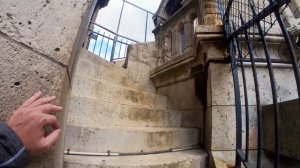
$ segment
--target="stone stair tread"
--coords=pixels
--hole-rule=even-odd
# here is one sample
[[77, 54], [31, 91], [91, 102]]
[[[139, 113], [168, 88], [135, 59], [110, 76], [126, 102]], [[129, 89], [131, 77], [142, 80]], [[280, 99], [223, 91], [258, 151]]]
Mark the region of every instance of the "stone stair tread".
[[111, 102], [99, 101], [95, 99], [91, 99], [83, 97], [71, 96], [70, 101], [65, 108], [70, 112], [68, 119], [68, 123], [71, 124], [76, 123], [81, 124], [86, 123], [102, 125], [115, 126], [164, 126], [177, 127], [181, 125], [181, 112], [173, 110], [157, 109], [153, 109], [146, 107], [141, 107]]
[[90, 80], [99, 83], [101, 83], [109, 85], [113, 85], [113, 86], [125, 88], [142, 92], [150, 93], [155, 94], [156, 90], [154, 87], [150, 86], [150, 84], [141, 84], [137, 82], [132, 80], [125, 77], [119, 76], [120, 77], [113, 76], [114, 79], [119, 78], [119, 79], [115, 80], [117, 81], [99, 79], [84, 75], [80, 74], [75, 74], [73, 78], [73, 80], [81, 80], [79, 79], [86, 80]]
[[106, 83], [101, 82], [97, 82], [90, 80], [85, 80], [79, 79], [81, 80], [74, 80], [71, 92], [71, 95], [97, 99], [101, 101], [109, 101], [118, 102], [126, 104], [139, 105], [150, 107], [154, 107], [164, 109], [162, 108], [167, 108], [167, 97], [162, 95], [155, 94], [148, 92], [139, 91], [132, 89], [118, 86], [110, 85]]
[[151, 152], [158, 152], [165, 151], [170, 149], [174, 149], [192, 147], [198, 145], [199, 134], [199, 130], [195, 128], [165, 127], [134, 127], [112, 126], [97, 126], [86, 124], [75, 124], [73, 125], [67, 125], [66, 128], [65, 145], [65, 149], [70, 149], [71, 151], [82, 152], [107, 152], [108, 150], [114, 153], [141, 153], [141, 151], [146, 153]]
[[127, 76], [127, 72], [128, 70], [121, 67], [117, 66], [110, 62], [104, 59], [85, 49], [81, 49], [79, 53], [79, 57], [78, 61], [80, 62], [81, 61], [87, 62], [94, 65], [101, 67], [103, 67], [103, 65], [106, 69], [108, 68], [114, 72], [116, 72], [120, 75], [123, 76]]
[[154, 107], [145, 106], [139, 105], [128, 104], [119, 102], [115, 102], [103, 100], [100, 100], [95, 98], [85, 97], [77, 95], [72, 95], [69, 97], [73, 98], [77, 98], [86, 99], [91, 101], [95, 101], [99, 102], [99, 101], [107, 103], [112, 103], [116, 105], [121, 105], [128, 106], [132, 107], [145, 109], [152, 110], [156, 110], [169, 111], [173, 111], [173, 109], [158, 108]]
[[64, 156], [65, 167], [79, 166], [77, 167], [84, 166], [100, 166], [102, 165], [114, 167], [136, 167], [149, 167], [154, 168], [181, 167], [198, 168], [202, 168], [206, 167], [206, 162], [208, 155], [203, 149], [196, 149], [192, 150], [183, 151], [175, 152], [170, 152], [157, 154], [143, 155], [119, 156], [88, 156], [68, 155]]
[[98, 125], [80, 124], [74, 124], [70, 125], [68, 124], [69, 126], [84, 127], [88, 128], [91, 127], [101, 129], [117, 130], [122, 131], [134, 131], [151, 132], [169, 131], [186, 130], [196, 130], [199, 128], [193, 128], [175, 127], [143, 127], [121, 126], [112, 126]]

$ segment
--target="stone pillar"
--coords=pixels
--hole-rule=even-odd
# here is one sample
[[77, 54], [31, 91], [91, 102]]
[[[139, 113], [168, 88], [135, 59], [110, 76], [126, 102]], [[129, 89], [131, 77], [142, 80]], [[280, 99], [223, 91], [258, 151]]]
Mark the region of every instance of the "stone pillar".
[[171, 41], [172, 45], [172, 49], [171, 53], [173, 53], [170, 55], [175, 56], [178, 54], [179, 54], [179, 34], [178, 30], [174, 30], [172, 33], [172, 43]]
[[205, 9], [204, 24], [207, 25], [222, 25], [222, 21], [219, 10], [217, 5], [217, 1], [215, 0], [205, 0]]
[[194, 43], [194, 33], [193, 22], [191, 21], [186, 22], [184, 23], [185, 39], [185, 50], [187, 50], [192, 47], [193, 47]]
[[300, 1], [298, 0], [291, 0], [291, 3], [289, 3], [289, 6], [291, 10], [295, 17], [296, 18], [300, 18]]
[[290, 8], [285, 8], [287, 9], [283, 10], [283, 15], [282, 13], [283, 18], [283, 22], [284, 21], [286, 26], [288, 27], [292, 27], [297, 24], [297, 21], [294, 16]]

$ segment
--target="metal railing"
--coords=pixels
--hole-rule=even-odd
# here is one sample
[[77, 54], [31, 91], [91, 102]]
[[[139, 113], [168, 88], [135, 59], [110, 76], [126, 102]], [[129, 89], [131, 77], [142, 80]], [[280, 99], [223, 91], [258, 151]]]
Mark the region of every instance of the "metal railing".
[[[224, 30], [228, 45], [228, 54], [231, 60], [232, 73], [234, 84], [235, 101], [236, 111], [236, 158], [235, 167], [241, 167], [242, 162], [245, 167], [261, 167], [262, 163], [263, 147], [262, 109], [261, 105], [260, 88], [258, 77], [257, 60], [255, 57], [254, 49], [260, 44], [263, 48], [265, 57], [264, 61], [267, 65], [272, 93], [274, 114], [274, 126], [275, 134], [274, 139], [275, 143], [274, 148], [275, 153], [274, 162], [274, 167], [278, 168], [280, 160], [280, 143], [279, 120], [279, 112], [277, 96], [276, 83], [272, 64], [274, 61], [271, 56], [266, 38], [273, 30], [279, 29], [287, 47], [294, 72], [296, 84], [298, 91], [298, 95], [300, 98], [300, 79], [299, 66], [297, 63], [295, 54], [291, 40], [283, 21], [281, 17], [281, 13], [288, 4], [290, 0], [218, 0], [218, 4], [223, 21], [224, 26]], [[249, 130], [250, 124], [248, 95], [247, 80], [245, 73], [245, 65], [246, 60], [250, 61], [254, 82], [256, 99], [257, 121], [257, 158], [256, 163], [251, 163], [249, 157]], [[244, 97], [245, 111], [245, 150], [242, 149], [242, 131], [243, 127], [242, 120], [242, 108], [238, 69], [240, 67], [241, 72]], [[245, 50], [241, 49], [243, 45], [247, 49]]]
[[[97, 17], [96, 21], [91, 21], [89, 26], [88, 33], [87, 45], [85, 47], [91, 52], [111, 62], [119, 60], [125, 59], [125, 63], [123, 67], [127, 69], [127, 61], [128, 63], [127, 53], [128, 45], [136, 43], [143, 42], [154, 41], [154, 35], [152, 31], [155, 27], [152, 18], [153, 16], [158, 17], [164, 20], [166, 20], [147, 10], [129, 2], [125, 0], [113, 0], [115, 1], [110, 1], [107, 7], [100, 10]], [[107, 15], [116, 16], [120, 16], [116, 20], [115, 17], [111, 17], [111, 20], [107, 19]]]

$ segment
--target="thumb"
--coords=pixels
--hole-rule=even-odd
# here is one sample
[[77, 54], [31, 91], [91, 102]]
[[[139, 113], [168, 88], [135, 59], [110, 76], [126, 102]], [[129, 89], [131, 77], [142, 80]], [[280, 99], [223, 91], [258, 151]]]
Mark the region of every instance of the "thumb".
[[60, 135], [62, 131], [61, 129], [57, 129], [52, 132], [46, 137], [45, 136], [44, 143], [47, 149], [45, 150], [49, 150], [51, 147], [52, 146], [53, 146], [59, 138]]

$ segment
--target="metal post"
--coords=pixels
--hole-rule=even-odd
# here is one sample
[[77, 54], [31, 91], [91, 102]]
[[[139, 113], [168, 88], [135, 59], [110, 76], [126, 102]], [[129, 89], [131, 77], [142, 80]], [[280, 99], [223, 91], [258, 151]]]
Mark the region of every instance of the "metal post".
[[[246, 133], [245, 137], [246, 141], [245, 161], [248, 162], [249, 158], [249, 119], [249, 105], [248, 100], [247, 81], [245, 71], [244, 63], [244, 59], [242, 53], [239, 43], [239, 40], [238, 42], [237, 37], [235, 37], [234, 40], [235, 40], [238, 52], [238, 56], [240, 60], [240, 62], [242, 73], [243, 82], [244, 90], [245, 109], [245, 113], [246, 119], [245, 124], [246, 122]], [[236, 31], [236, 28], [233, 23], [233, 30]]]
[[145, 41], [144, 39], [145, 43], [147, 39], [147, 33], [148, 19], [148, 13], [147, 11], [146, 20], [145, 33]]
[[[258, 20], [257, 24], [259, 32], [265, 53], [270, 79], [271, 86], [272, 92], [273, 101], [274, 113], [274, 117], [275, 143], [275, 155], [274, 168], [278, 168], [279, 166], [279, 161], [280, 157], [279, 156], [280, 146], [280, 142], [279, 123], [279, 110], [277, 96], [277, 92], [276, 87], [274, 74], [273, 70], [272, 63], [268, 49], [266, 40], [261, 26], [259, 21]], [[254, 17], [258, 16], [257, 15], [255, 11], [253, 3], [250, 2], [250, 4], [252, 11]]]
[[115, 50], [117, 41], [118, 38], [120, 25], [123, 13], [124, 5], [125, 5], [125, 1], [123, 0], [122, 6], [119, 18], [118, 23], [116, 34], [116, 36], [114, 36], [113, 44], [111, 53], [110, 62], [113, 62]]
[[117, 29], [116, 33], [119, 34], [120, 23], [121, 21], [122, 16], [125, 3], [125, 1], [123, 0], [122, 6], [119, 18], [118, 23]]
[[[239, 69], [235, 68], [236, 64], [235, 54], [233, 40], [232, 40], [228, 41], [229, 55], [231, 60], [232, 75], [234, 84], [235, 103], [236, 115], [236, 154], [235, 167], [237, 168], [241, 168], [241, 163], [242, 159], [239, 156], [237, 151], [238, 151], [242, 149], [242, 124], [241, 107], [240, 92], [239, 83], [238, 70]], [[231, 33], [229, 23], [229, 18], [225, 18], [225, 20], [227, 24], [225, 24], [224, 31], [227, 35]]]
[[115, 50], [118, 37], [118, 35], [114, 36], [112, 49], [111, 53], [110, 62], [113, 62], [114, 58]]
[[[257, 72], [255, 64], [254, 55], [253, 56], [252, 46], [250, 42], [249, 36], [246, 28], [244, 31], [244, 33], [248, 49], [250, 56], [252, 68], [254, 81], [255, 87], [256, 100], [257, 112], [257, 118], [258, 134], [257, 141], [258, 139], [257, 160], [257, 168], [260, 168], [261, 162], [262, 144], [261, 140], [263, 135], [262, 132], [263, 132], [262, 127], [262, 120], [261, 115], [262, 117], [261, 111], [260, 94], [258, 81]], [[240, 17], [242, 26], [245, 26], [245, 23], [242, 15], [240, 12]]]

